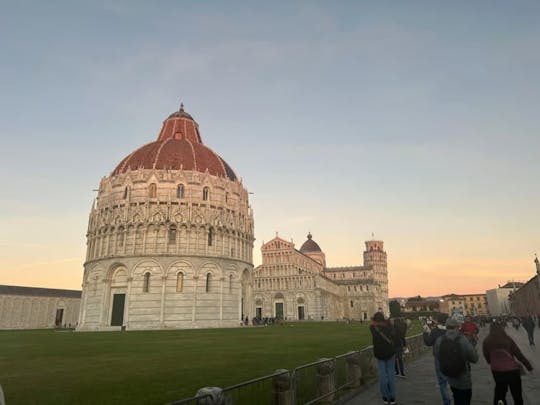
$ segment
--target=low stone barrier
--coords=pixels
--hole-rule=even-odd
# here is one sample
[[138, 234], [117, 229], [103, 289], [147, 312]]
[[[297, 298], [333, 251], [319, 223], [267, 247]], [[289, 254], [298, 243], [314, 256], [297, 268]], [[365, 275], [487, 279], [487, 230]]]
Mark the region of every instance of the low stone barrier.
[[[377, 363], [373, 354], [372, 345], [360, 351], [353, 351], [331, 358], [322, 358], [315, 362], [297, 367], [291, 372], [285, 369], [280, 369], [272, 374], [258, 378], [225, 388], [213, 387], [205, 387], [198, 391], [195, 397], [167, 404], [172, 405], [250, 405], [256, 403], [268, 403], [272, 405], [288, 405], [331, 404], [352, 397], [367, 384], [377, 379]], [[419, 357], [430, 350], [423, 344], [422, 334], [406, 338], [408, 353], [403, 358], [407, 362]]]

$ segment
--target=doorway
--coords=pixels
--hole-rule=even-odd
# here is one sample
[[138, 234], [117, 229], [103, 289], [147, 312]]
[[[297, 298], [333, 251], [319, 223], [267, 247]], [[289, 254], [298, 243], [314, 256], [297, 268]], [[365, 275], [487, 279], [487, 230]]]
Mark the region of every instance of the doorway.
[[124, 309], [125, 299], [125, 294], [113, 294], [113, 303], [111, 319], [111, 326], [123, 326]]
[[304, 306], [298, 306], [298, 320], [303, 320], [305, 319]]
[[283, 319], [284, 310], [283, 305], [285, 305], [281, 302], [277, 302], [276, 304], [275, 302], [275, 317], [278, 319]]
[[55, 327], [61, 327], [62, 325], [64, 310], [63, 308], [59, 308], [56, 310], [55, 323]]

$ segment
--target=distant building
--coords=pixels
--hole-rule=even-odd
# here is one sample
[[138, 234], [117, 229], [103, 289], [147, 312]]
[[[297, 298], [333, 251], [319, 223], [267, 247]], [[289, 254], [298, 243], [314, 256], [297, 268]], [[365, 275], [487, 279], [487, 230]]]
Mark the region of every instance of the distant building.
[[451, 316], [465, 316], [465, 301], [462, 297], [455, 294], [450, 294], [448, 295], [444, 295], [441, 300], [439, 307], [440, 312], [445, 313]]
[[368, 319], [380, 309], [388, 313], [387, 255], [383, 248], [383, 242], [375, 240], [365, 241], [366, 249], [363, 254], [363, 265], [346, 267], [326, 267], [326, 256], [317, 243], [312, 239], [312, 235], [308, 234], [307, 239], [300, 249], [296, 250], [293, 243], [276, 237], [262, 246], [262, 264], [254, 269], [253, 286], [255, 316], [259, 318], [274, 317], [291, 320], [332, 320], [344, 318], [357, 319]]
[[466, 294], [460, 296], [464, 301], [464, 311], [465, 309], [464, 315], [474, 316], [483, 315], [488, 315], [489, 313], [488, 311], [486, 294]]
[[0, 285], [0, 329], [36, 329], [62, 327], [74, 327], [77, 323], [81, 298], [81, 291], [57, 289], [16, 286]]
[[509, 296], [513, 291], [515, 291], [524, 284], [520, 282], [509, 282], [504, 285], [494, 289], [487, 290], [486, 295], [488, 307], [488, 311], [490, 315], [494, 316], [507, 315], [511, 313], [511, 309], [510, 305]]
[[512, 313], [520, 316], [531, 315], [535, 314], [540, 315], [540, 263], [537, 257], [535, 258], [536, 270], [537, 274], [528, 281], [522, 286], [514, 292], [511, 293], [510, 298]]
[[422, 298], [421, 296], [415, 296], [417, 297], [412, 297], [408, 299], [401, 305], [402, 311], [407, 313], [418, 312], [428, 312], [439, 311], [439, 302], [438, 300]]

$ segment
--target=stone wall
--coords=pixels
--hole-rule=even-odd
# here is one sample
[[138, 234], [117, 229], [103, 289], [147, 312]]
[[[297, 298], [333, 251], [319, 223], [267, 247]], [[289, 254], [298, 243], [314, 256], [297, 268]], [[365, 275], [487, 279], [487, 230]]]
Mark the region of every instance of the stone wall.
[[[80, 302], [80, 298], [50, 297], [22, 295], [0, 295], [0, 329], [36, 329], [75, 326], [78, 319]], [[63, 315], [59, 325], [54, 325], [58, 309], [63, 309]]]

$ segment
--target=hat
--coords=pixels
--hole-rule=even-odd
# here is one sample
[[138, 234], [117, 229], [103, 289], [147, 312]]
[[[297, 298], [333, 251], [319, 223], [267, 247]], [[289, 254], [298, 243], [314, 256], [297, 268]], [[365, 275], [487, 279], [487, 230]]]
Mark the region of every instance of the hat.
[[446, 321], [445, 325], [446, 325], [447, 328], [455, 328], [459, 327], [460, 324], [459, 323], [456, 319], [449, 317]]

